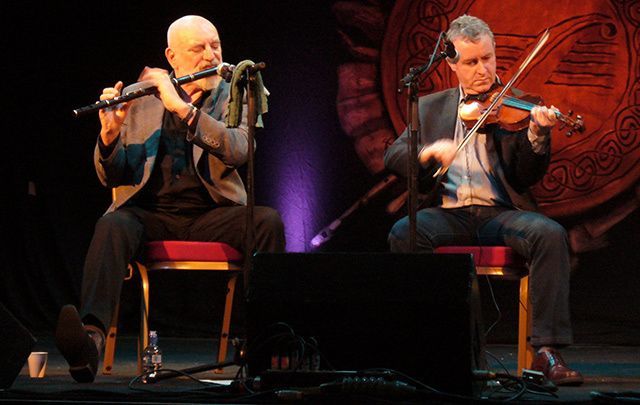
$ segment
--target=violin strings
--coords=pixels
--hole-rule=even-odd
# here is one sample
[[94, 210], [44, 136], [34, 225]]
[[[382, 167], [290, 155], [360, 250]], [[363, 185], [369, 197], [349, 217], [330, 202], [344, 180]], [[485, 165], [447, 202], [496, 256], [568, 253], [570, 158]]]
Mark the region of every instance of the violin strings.
[[529, 111], [534, 107], [536, 106], [536, 104], [508, 96], [505, 96], [503, 101], [504, 101], [506, 105], [511, 106], [516, 108], [520, 108], [524, 110]]
[[[519, 108], [528, 111], [532, 111], [530, 110], [534, 107], [538, 105], [536, 104], [509, 96], [505, 96], [503, 99], [504, 104], [515, 108]], [[572, 120], [571, 120], [559, 111], [554, 111], [558, 119], [562, 122], [568, 124], [575, 125]]]

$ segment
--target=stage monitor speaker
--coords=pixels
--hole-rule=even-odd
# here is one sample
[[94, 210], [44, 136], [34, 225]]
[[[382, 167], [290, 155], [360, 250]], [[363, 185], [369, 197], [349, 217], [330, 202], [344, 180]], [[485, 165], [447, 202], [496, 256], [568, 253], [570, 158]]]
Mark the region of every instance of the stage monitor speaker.
[[[377, 368], [392, 369], [408, 375], [440, 391], [474, 396], [479, 386], [473, 382], [472, 370], [485, 367], [475, 271], [471, 255], [367, 253], [259, 253], [254, 257], [247, 290], [247, 340], [246, 357], [249, 376], [259, 376], [277, 369], [318, 369], [313, 358], [299, 358], [313, 353], [316, 344], [320, 353], [318, 366], [322, 370], [349, 370], [360, 371]], [[303, 339], [292, 342], [287, 336], [292, 334]], [[301, 356], [300, 341], [307, 345]]]
[[0, 389], [6, 389], [11, 386], [23, 367], [36, 341], [29, 331], [0, 303]]

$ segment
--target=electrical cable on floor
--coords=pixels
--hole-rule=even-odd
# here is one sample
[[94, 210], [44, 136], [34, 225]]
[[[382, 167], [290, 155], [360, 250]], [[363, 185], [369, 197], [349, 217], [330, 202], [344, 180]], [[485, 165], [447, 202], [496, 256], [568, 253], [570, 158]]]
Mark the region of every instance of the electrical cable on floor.
[[485, 353], [495, 360], [505, 372], [505, 373], [510, 375], [511, 374], [506, 367], [502, 362], [502, 361], [497, 358], [494, 354], [487, 350], [485, 350]]
[[529, 393], [535, 395], [551, 396], [555, 398], [559, 397], [552, 391], [558, 388], [553, 385], [546, 387], [533, 381], [530, 381], [520, 377], [516, 377], [509, 374], [499, 373], [495, 373], [484, 370], [475, 370], [474, 377], [496, 382], [498, 387], [489, 391], [488, 393], [484, 394], [483, 399], [493, 399], [495, 394], [514, 394], [506, 398], [500, 398], [495, 400], [507, 402], [513, 401], [521, 398], [524, 394]]
[[[158, 385], [165, 378], [159, 378], [154, 385], [139, 383], [144, 374], [136, 377], [130, 381], [129, 388], [135, 391], [158, 394], [167, 399], [173, 395], [186, 395], [195, 398], [203, 397], [220, 402], [241, 402], [268, 398], [286, 401], [300, 401], [313, 397], [317, 398], [325, 396], [355, 398], [366, 398], [379, 401], [395, 400], [418, 401], [426, 399], [441, 400], [458, 402], [479, 400], [505, 402], [517, 400], [526, 394], [557, 396], [546, 387], [537, 384], [537, 376], [529, 376], [529, 380], [510, 375], [503, 364], [496, 357], [489, 353], [502, 367], [507, 373], [497, 373], [487, 370], [473, 370], [474, 381], [495, 381], [494, 388], [489, 390], [483, 389], [480, 397], [453, 394], [441, 391], [397, 370], [385, 368], [372, 368], [358, 371], [348, 376], [310, 386], [280, 386], [276, 388], [271, 386], [261, 386], [257, 379], [243, 378], [247, 363], [246, 358], [238, 359], [236, 363], [240, 366], [232, 383], [228, 385], [204, 382], [181, 370], [161, 369], [156, 373], [174, 373], [185, 377], [199, 384], [198, 388], [175, 390], [170, 387]], [[299, 336], [289, 325], [282, 323], [269, 325], [270, 335], [264, 330], [254, 342], [254, 347], [246, 351], [242, 346], [240, 353], [262, 350], [272, 344], [284, 351], [287, 367], [283, 372], [300, 373], [319, 371], [336, 371], [321, 369], [316, 356], [321, 356], [315, 339]]]
[[[158, 392], [154, 389], [144, 388], [142, 387], [148, 387], [155, 386], [156, 382], [153, 382], [153, 384], [143, 383], [142, 380], [145, 377], [149, 377], [153, 374], [172, 373], [185, 377], [201, 385], [206, 387], [215, 386], [223, 386], [220, 384], [214, 383], [204, 382], [199, 379], [192, 376], [192, 375], [179, 370], [164, 368], [153, 372], [146, 373], [136, 376], [129, 382], [128, 387], [129, 388], [136, 391], [151, 392]], [[138, 381], [142, 385], [138, 387], [134, 384], [138, 383]], [[161, 380], [156, 383], [161, 383]]]
[[619, 403], [640, 403], [640, 391], [603, 392], [601, 391], [590, 391], [590, 398], [597, 403], [616, 404]]
[[489, 334], [494, 327], [499, 323], [502, 318], [502, 313], [494, 293], [491, 281], [488, 275], [485, 275], [485, 276], [492, 300], [494, 307], [496, 310], [497, 315], [494, 321], [493, 322], [485, 332], [485, 339]]

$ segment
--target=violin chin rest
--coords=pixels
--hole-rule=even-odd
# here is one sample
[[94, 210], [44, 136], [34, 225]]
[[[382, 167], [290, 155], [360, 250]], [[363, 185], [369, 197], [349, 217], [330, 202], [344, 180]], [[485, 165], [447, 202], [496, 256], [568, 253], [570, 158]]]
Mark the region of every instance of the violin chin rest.
[[476, 102], [472, 102], [470, 103], [463, 103], [459, 108], [459, 116], [464, 120], [476, 120], [483, 114], [480, 108], [480, 104]]

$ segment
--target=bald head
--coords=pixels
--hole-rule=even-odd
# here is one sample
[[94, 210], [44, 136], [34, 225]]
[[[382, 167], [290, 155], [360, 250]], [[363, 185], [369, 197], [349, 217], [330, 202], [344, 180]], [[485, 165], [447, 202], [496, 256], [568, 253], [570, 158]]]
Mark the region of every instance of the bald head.
[[167, 45], [170, 49], [180, 45], [185, 40], [185, 36], [188, 36], [190, 32], [196, 29], [215, 31], [217, 35], [216, 27], [208, 20], [203, 17], [195, 15], [189, 15], [180, 18], [172, 23], [168, 29], [167, 34]]

